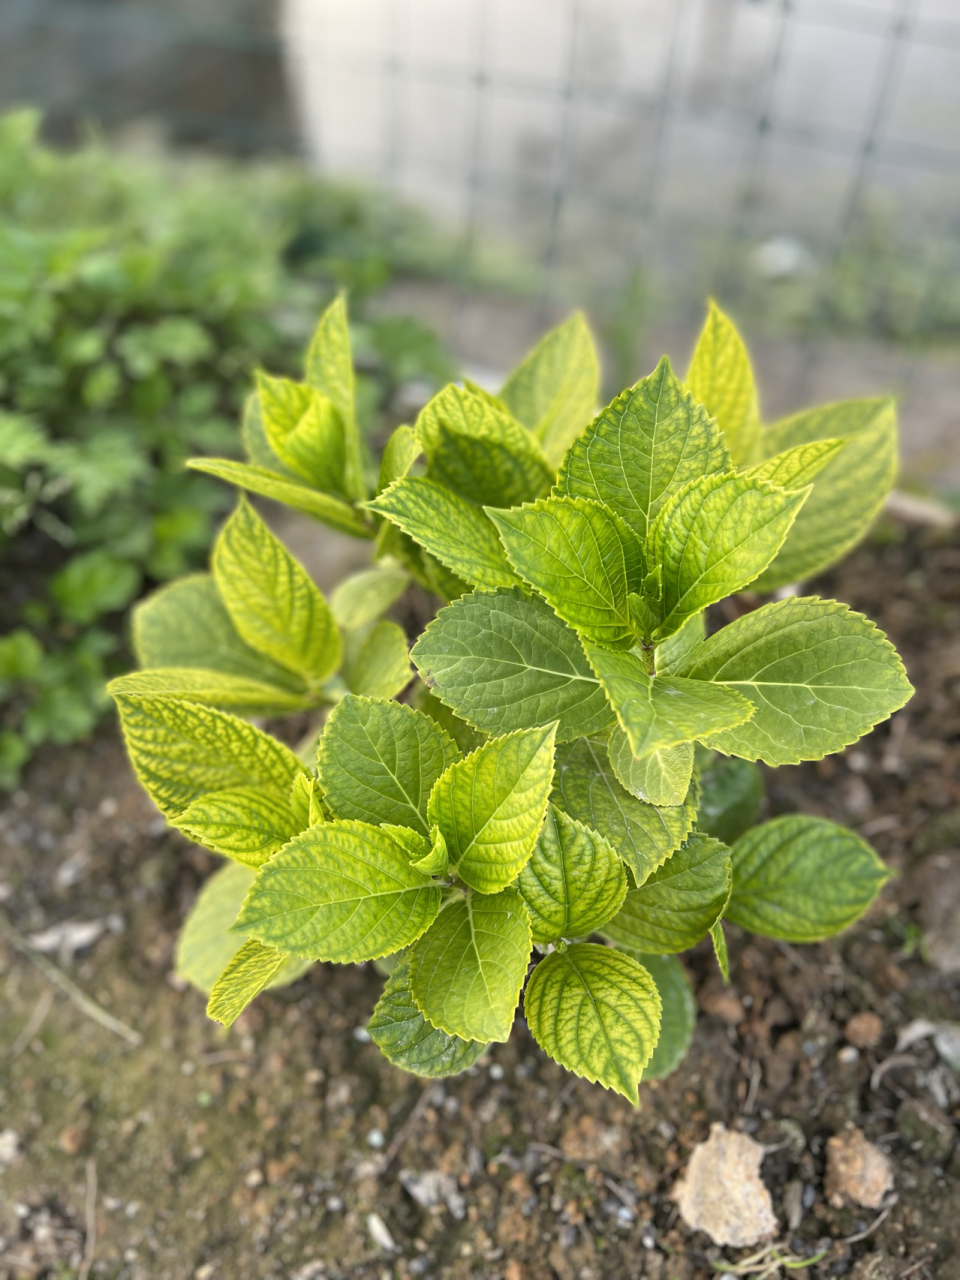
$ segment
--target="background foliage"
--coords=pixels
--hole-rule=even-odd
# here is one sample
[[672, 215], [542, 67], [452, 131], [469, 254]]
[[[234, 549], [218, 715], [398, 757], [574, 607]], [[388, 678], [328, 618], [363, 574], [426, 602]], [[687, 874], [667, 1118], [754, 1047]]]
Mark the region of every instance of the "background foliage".
[[433, 274], [444, 270], [443, 245], [416, 216], [390, 202], [306, 178], [293, 166], [239, 167], [211, 160], [170, 162], [109, 154], [95, 141], [67, 156], [37, 141], [38, 115], [23, 110], [0, 118], [0, 705], [0, 786], [12, 786], [31, 751], [43, 741], [69, 742], [87, 733], [105, 706], [103, 675], [123, 663], [119, 613], [146, 587], [182, 574], [205, 560], [216, 521], [230, 499], [208, 476], [182, 470], [186, 457], [196, 454], [237, 452], [235, 422], [258, 365], [283, 373], [297, 368], [316, 313], [337, 288], [352, 291], [360, 424], [369, 435], [388, 417], [398, 388], [413, 381], [426, 384], [425, 394], [452, 375], [451, 361], [430, 330], [410, 319], [372, 316], [365, 304], [397, 273]]

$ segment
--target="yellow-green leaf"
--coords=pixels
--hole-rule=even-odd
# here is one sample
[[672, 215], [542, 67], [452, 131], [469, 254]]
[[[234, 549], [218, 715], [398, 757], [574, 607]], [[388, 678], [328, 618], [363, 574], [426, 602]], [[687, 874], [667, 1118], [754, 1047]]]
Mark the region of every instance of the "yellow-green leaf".
[[708, 307], [708, 316], [697, 343], [685, 382], [691, 393], [717, 421], [724, 434], [728, 450], [734, 462], [740, 465], [752, 462], [759, 450], [760, 424], [757, 393], [750, 359], [744, 343], [731, 320], [711, 300]]
[[705, 936], [723, 913], [731, 893], [732, 875], [730, 850], [718, 841], [695, 832], [641, 886], [628, 892], [619, 913], [603, 927], [603, 934], [631, 951], [655, 954], [670, 954], [688, 949]]
[[508, 563], [493, 523], [481, 510], [443, 485], [431, 479], [406, 477], [397, 481], [367, 505], [372, 510], [384, 515], [467, 583], [486, 589], [515, 585], [519, 580]]
[[344, 436], [344, 483], [347, 496], [360, 503], [367, 497], [363, 471], [363, 454], [356, 417], [355, 402], [355, 381], [345, 300], [342, 295], [334, 300], [320, 318], [307, 352], [305, 371], [306, 381], [321, 391], [333, 405], [341, 420]]
[[466, 1040], [506, 1041], [509, 1037], [531, 953], [531, 933], [528, 915], [520, 894], [513, 888], [494, 894], [470, 893], [450, 900], [410, 953], [411, 990], [417, 1006], [431, 1025]]
[[849, 830], [823, 819], [802, 815], [786, 815], [751, 829], [733, 847], [733, 889], [726, 915], [734, 924], [753, 932], [791, 942], [813, 942], [835, 935], [859, 919], [892, 874], [865, 842]]
[[468, 501], [480, 506], [508, 507], [531, 501], [548, 492], [553, 480], [553, 472], [540, 447], [527, 431], [513, 419], [502, 404], [473, 388], [460, 388], [452, 385], [445, 388], [426, 405], [417, 420], [416, 429], [427, 460], [429, 477], [450, 488]]
[[414, 462], [421, 451], [420, 442], [414, 429], [406, 424], [396, 428], [386, 442], [381, 459], [377, 489], [378, 494], [395, 481], [407, 475]]
[[642, 575], [642, 552], [638, 541], [624, 523], [597, 501], [553, 497], [513, 510], [486, 509], [496, 527], [510, 563], [522, 579], [542, 595], [558, 615], [588, 639], [613, 647], [631, 647], [636, 641], [628, 597]]
[[427, 817], [428, 798], [438, 778], [459, 756], [454, 742], [428, 715], [398, 703], [349, 695], [342, 701], [329, 717], [319, 744], [318, 765], [327, 803], [336, 816], [377, 824], [388, 823], [412, 829], [425, 837], [431, 829]]
[[299, 698], [304, 692], [303, 681], [241, 640], [210, 574], [193, 574], [166, 585], [135, 606], [132, 616], [132, 641], [139, 665], [144, 668], [189, 668], [215, 671], [285, 690]]
[[291, 802], [280, 793], [263, 788], [240, 787], [222, 791], [206, 793], [195, 800], [174, 819], [174, 825], [196, 842], [251, 867], [258, 867], [304, 827], [295, 815]]
[[754, 716], [741, 726], [713, 735], [708, 745], [728, 754], [773, 765], [793, 764], [819, 758], [852, 743], [904, 704], [914, 692], [893, 646], [872, 622], [841, 603], [813, 598], [791, 598], [761, 607], [720, 630], [687, 656], [680, 673], [696, 680], [719, 682], [750, 700], [756, 708]]
[[325, 599], [308, 574], [271, 532], [244, 498], [222, 528], [212, 552], [212, 567], [219, 593], [239, 634], [248, 644], [317, 687], [340, 666], [342, 651], [339, 631]]
[[115, 696], [127, 748], [137, 776], [162, 813], [170, 819], [178, 817], [193, 801], [209, 793], [248, 787], [267, 789], [286, 796], [297, 773], [306, 771], [295, 755], [283, 744], [238, 718], [213, 709], [166, 696], [119, 694]]
[[622, 786], [632, 795], [643, 801], [660, 806], [673, 806], [682, 804], [687, 796], [693, 771], [694, 747], [692, 742], [654, 750], [640, 759], [634, 756], [629, 739], [622, 729], [616, 727], [608, 741], [608, 754], [611, 766]]
[[214, 670], [199, 668], [157, 667], [116, 678], [106, 687], [112, 696], [121, 693], [174, 696], [187, 701], [252, 715], [288, 714], [312, 706], [316, 700], [304, 692], [294, 693], [278, 686]]
[[431, 1025], [417, 1007], [411, 992], [409, 961], [403, 960], [390, 976], [368, 1024], [370, 1036], [384, 1055], [392, 1064], [421, 1077], [438, 1078], [457, 1074], [472, 1065], [487, 1048], [484, 1043], [451, 1035]]
[[435, 784], [428, 803], [428, 822], [437, 824], [444, 836], [449, 853], [450, 867], [462, 881], [486, 894], [495, 893], [513, 881], [531, 855], [543, 820], [553, 779], [555, 723], [540, 729], [523, 730], [489, 741], [464, 759], [449, 766]]
[[359, 571], [340, 582], [331, 595], [330, 607], [337, 624], [345, 630], [354, 630], [375, 621], [403, 594], [410, 582], [410, 574], [398, 566], [387, 563], [382, 563], [370, 568]]
[[579, 637], [539, 598], [515, 589], [472, 593], [448, 606], [426, 627], [410, 654], [425, 684], [462, 719], [486, 733], [506, 733], [558, 721], [557, 741], [564, 741], [604, 730], [615, 722], [601, 685], [588, 663]]
[[409, 682], [413, 674], [410, 666], [406, 638], [403, 630], [395, 623], [383, 619], [370, 627], [364, 627], [348, 634], [344, 646], [343, 676], [349, 690], [356, 695], [374, 698], [392, 698], [398, 696]]
[[653, 556], [661, 568], [662, 598], [662, 635], [676, 630], [688, 616], [752, 583], [777, 554], [810, 490], [787, 491], [763, 481], [735, 474], [716, 474], [696, 480], [683, 488], [662, 508], [651, 531]]
[[518, 886], [528, 909], [534, 942], [549, 942], [589, 935], [616, 914], [627, 891], [626, 878], [623, 865], [610, 845], [602, 836], [550, 805], [532, 856], [519, 874]]
[[270, 985], [286, 959], [284, 953], [251, 939], [244, 943], [226, 967], [212, 988], [206, 1009], [207, 1017], [229, 1027], [257, 995]]
[[[178, 939], [175, 957], [175, 972], [200, 991], [209, 994], [218, 978], [245, 942], [244, 937], [231, 930], [243, 901], [255, 877], [254, 869], [232, 861], [215, 872], [204, 884], [185, 922]], [[311, 966], [312, 961], [287, 955], [271, 984], [276, 987], [292, 983]]]
[[646, 539], [649, 526], [668, 497], [689, 481], [731, 468], [721, 431], [713, 419], [676, 378], [665, 356], [653, 373], [616, 398], [572, 445], [562, 464], [557, 481], [557, 493], [600, 501], [625, 520], [641, 539]]
[[846, 445], [844, 440], [827, 439], [801, 444], [773, 456], [747, 470], [745, 474], [751, 478], [763, 480], [786, 489], [800, 489], [813, 482], [830, 461]]
[[764, 430], [761, 438], [764, 455], [769, 458], [802, 444], [842, 438], [845, 446], [831, 458], [814, 482], [813, 491], [774, 561], [755, 583], [755, 590], [766, 592], [786, 584], [805, 581], [836, 563], [860, 540], [879, 511], [897, 474], [897, 431], [895, 402], [888, 398], [839, 402], [794, 415]]
[[634, 757], [640, 760], [655, 751], [676, 746], [743, 723], [753, 714], [752, 704], [745, 698], [719, 685], [704, 681], [664, 675], [648, 676], [640, 658], [634, 653], [615, 652], [588, 643], [585, 648], [590, 663], [602, 684], [627, 738]]
[[289, 477], [264, 468], [229, 459], [199, 458], [190, 460], [186, 465], [191, 469], [213, 475], [240, 488], [283, 503], [341, 532], [364, 538], [373, 538], [376, 530], [349, 504]]
[[649, 973], [632, 957], [598, 944], [578, 943], [545, 957], [536, 967], [524, 995], [524, 1014], [532, 1036], [548, 1055], [574, 1074], [622, 1094], [635, 1105], [639, 1105], [638, 1085], [658, 1039], [662, 1005], [657, 987]]
[[674, 807], [660, 807], [640, 801], [621, 786], [610, 767], [605, 744], [595, 739], [583, 738], [558, 748], [556, 754], [556, 780], [552, 799], [562, 809], [605, 837], [630, 870], [636, 883], [641, 884], [690, 834], [696, 813], [697, 789], [693, 783], [683, 805]]
[[324, 492], [346, 497], [344, 437], [342, 421], [330, 400], [315, 388], [259, 372], [257, 376], [258, 398], [265, 437], [272, 451], [293, 473]]
[[407, 947], [425, 932], [440, 908], [440, 889], [410, 865], [408, 852], [381, 829], [358, 821], [335, 821], [314, 826], [294, 837], [261, 868], [246, 897], [236, 923], [237, 930], [263, 942], [312, 959], [344, 963], [380, 958]]
[[583, 312], [575, 312], [569, 319], [548, 332], [507, 379], [499, 395], [516, 420], [526, 426], [542, 445], [547, 459], [555, 466], [559, 464], [564, 454], [594, 415], [599, 393], [600, 368], [595, 346]]

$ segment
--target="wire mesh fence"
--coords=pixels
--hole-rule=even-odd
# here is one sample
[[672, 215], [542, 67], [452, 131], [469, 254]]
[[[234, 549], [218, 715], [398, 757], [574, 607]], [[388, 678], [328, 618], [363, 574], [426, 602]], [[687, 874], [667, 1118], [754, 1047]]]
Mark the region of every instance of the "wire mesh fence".
[[[441, 297], [402, 296], [437, 319], [466, 356], [501, 367], [555, 312], [585, 302], [604, 335], [613, 382], [636, 375], [657, 348], [687, 344], [707, 293], [716, 293], [758, 335], [771, 412], [817, 396], [895, 389], [904, 397], [908, 452], [955, 489], [960, 381], [960, 13], [954, 0], [457, 0], [253, 0], [210, 0], [204, 5], [113, 0], [3, 0], [4, 97], [41, 102], [62, 122], [87, 114], [113, 124], [139, 114], [163, 118], [174, 138], [248, 150], [299, 150], [320, 170], [384, 186], [428, 208], [458, 245], [457, 278]], [[500, 300], [479, 302], [475, 282], [497, 280]]]

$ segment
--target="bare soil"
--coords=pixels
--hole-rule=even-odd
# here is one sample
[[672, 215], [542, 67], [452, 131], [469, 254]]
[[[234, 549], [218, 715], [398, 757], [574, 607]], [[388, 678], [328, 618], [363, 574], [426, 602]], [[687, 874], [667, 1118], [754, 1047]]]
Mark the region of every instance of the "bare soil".
[[[685, 957], [703, 1010], [689, 1058], [671, 1078], [641, 1087], [641, 1108], [566, 1075], [541, 1053], [519, 1020], [513, 1038], [461, 1077], [425, 1086], [386, 1063], [362, 1031], [383, 983], [372, 967], [317, 966], [293, 987], [260, 999], [228, 1033], [205, 1019], [203, 997], [170, 978], [176, 932], [214, 859], [168, 830], [132, 779], [115, 730], [108, 726], [87, 746], [43, 752], [0, 815], [0, 911], [24, 937], [66, 921], [101, 922], [102, 934], [74, 956], [50, 956], [100, 1006], [144, 1036], [136, 1047], [88, 1016], [0, 935], [0, 1277], [11, 1280], [99, 1276], [128, 1280], [405, 1280], [412, 1276], [514, 1280], [694, 1280], [734, 1266], [737, 1255], [686, 1229], [669, 1194], [693, 1147], [718, 1120], [772, 1147], [761, 1168], [782, 1226], [781, 1244], [797, 1258], [826, 1255], [799, 1275], [860, 1280], [960, 1280], [960, 1080], [925, 1039], [892, 1062], [899, 1030], [916, 1018], [960, 1020], [960, 982], [940, 971], [960, 938], [960, 540], [884, 525], [873, 540], [815, 588], [867, 611], [897, 643], [919, 692], [907, 709], [841, 757], [768, 775], [768, 812], [801, 811], [829, 816], [866, 834], [898, 874], [868, 918], [829, 945], [796, 949], [729, 931], [734, 983], [723, 989], [707, 947]], [[897, 1201], [890, 1210], [834, 1209], [824, 1195], [825, 1145], [849, 1120], [893, 1158]], [[400, 1181], [432, 1170], [447, 1202], [422, 1207]]]

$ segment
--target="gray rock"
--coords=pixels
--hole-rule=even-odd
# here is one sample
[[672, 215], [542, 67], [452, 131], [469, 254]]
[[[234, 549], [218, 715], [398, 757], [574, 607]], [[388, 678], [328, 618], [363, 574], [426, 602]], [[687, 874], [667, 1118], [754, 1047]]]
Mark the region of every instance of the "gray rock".
[[896, 1116], [898, 1130], [911, 1149], [925, 1160], [941, 1164], [947, 1161], [953, 1149], [956, 1135], [953, 1125], [948, 1116], [937, 1106], [931, 1103], [908, 1099], [901, 1103]]
[[417, 1174], [408, 1170], [402, 1170], [399, 1174], [400, 1183], [412, 1198], [425, 1209], [444, 1203], [456, 1221], [462, 1221], [466, 1214], [465, 1201], [459, 1190], [457, 1182], [451, 1175], [435, 1170]]

